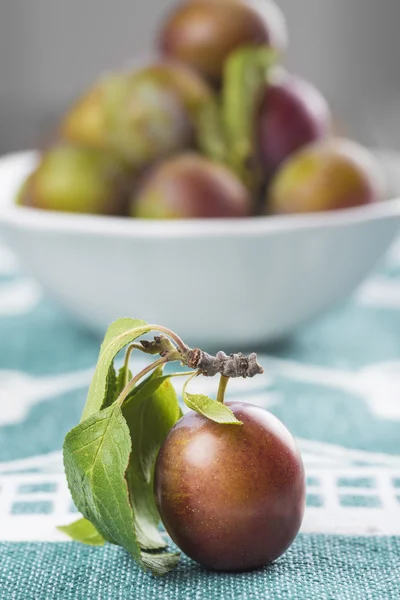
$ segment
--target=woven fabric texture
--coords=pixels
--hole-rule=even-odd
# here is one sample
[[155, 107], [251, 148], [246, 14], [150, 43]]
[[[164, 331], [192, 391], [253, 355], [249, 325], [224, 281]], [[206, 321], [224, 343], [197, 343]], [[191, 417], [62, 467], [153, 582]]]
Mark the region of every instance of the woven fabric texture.
[[139, 570], [121, 549], [111, 546], [102, 549], [86, 547], [76, 543], [67, 544], [61, 543], [50, 544], [36, 543], [0, 545], [0, 587], [2, 600], [157, 600], [161, 599], [198, 600], [386, 600], [400, 598], [399, 564], [400, 538], [355, 538], [329, 537], [322, 535], [301, 535], [284, 558], [273, 565], [256, 572], [232, 575], [207, 572], [188, 559], [183, 559], [179, 569], [162, 579], [151, 578]]
[[[206, 571], [184, 556], [176, 571], [158, 580], [141, 571], [123, 549], [108, 544], [101, 548], [92, 548], [68, 541], [55, 527], [78, 518], [66, 485], [61, 451], [64, 434], [78, 422], [98, 352], [100, 341], [74, 324], [19, 268], [6, 249], [0, 245], [0, 600], [214, 600], [379, 600], [400, 599], [400, 244], [396, 245], [378, 270], [348, 302], [277, 346], [261, 349], [260, 358], [266, 374], [249, 381], [232, 382], [228, 388], [229, 399], [245, 399], [274, 412], [295, 435], [303, 455], [307, 476], [307, 506], [302, 531], [292, 547], [276, 564], [251, 573], [221, 574]], [[210, 381], [206, 393], [215, 393], [215, 382]]]

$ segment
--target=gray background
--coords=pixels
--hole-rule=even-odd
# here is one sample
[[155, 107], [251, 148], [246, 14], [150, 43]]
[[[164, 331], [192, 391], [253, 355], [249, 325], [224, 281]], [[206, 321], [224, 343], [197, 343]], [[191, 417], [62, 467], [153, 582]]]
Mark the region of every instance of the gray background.
[[[174, 0], [113, 0], [0, 0], [0, 152], [35, 146], [45, 139], [59, 115], [80, 90], [105, 69], [119, 65], [137, 53], [149, 53], [157, 22]], [[400, 20], [400, 0], [279, 0], [279, 4], [286, 14], [290, 36], [290, 46], [286, 60], [288, 66], [313, 81], [325, 93], [332, 105], [341, 130], [374, 145], [400, 147], [400, 36], [398, 31]]]

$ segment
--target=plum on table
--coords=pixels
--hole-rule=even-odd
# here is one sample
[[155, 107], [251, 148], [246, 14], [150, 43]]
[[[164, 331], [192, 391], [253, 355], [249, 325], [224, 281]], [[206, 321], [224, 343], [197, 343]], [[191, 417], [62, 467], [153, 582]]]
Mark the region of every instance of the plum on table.
[[242, 402], [228, 403], [228, 406], [242, 423], [241, 427], [215, 423], [200, 415], [192, 412], [183, 417], [169, 433], [158, 455], [155, 472], [155, 487], [156, 501], [163, 523], [172, 539], [190, 557], [211, 570], [240, 571], [257, 568], [272, 562], [284, 553], [297, 535], [302, 521], [305, 504], [305, 479], [302, 460], [292, 437], [282, 423], [270, 413], [254, 405]]

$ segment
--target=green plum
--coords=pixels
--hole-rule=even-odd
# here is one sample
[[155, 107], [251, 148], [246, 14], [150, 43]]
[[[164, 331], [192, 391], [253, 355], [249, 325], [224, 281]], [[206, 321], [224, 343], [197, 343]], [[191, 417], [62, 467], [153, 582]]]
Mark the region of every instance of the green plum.
[[138, 185], [137, 193], [132, 201], [131, 210], [131, 216], [142, 218], [165, 219], [210, 218], [227, 217], [244, 217], [250, 214], [251, 206], [251, 201], [249, 193], [241, 181], [226, 167], [194, 153], [186, 153], [169, 159], [156, 166], [146, 174], [142, 183]]
[[116, 72], [103, 76], [74, 103], [64, 116], [60, 125], [60, 131], [61, 137], [72, 144], [77, 145], [105, 150], [109, 149], [109, 145], [108, 106], [111, 98], [116, 95], [128, 76], [126, 73], [120, 73]]
[[209, 569], [227, 571], [242, 571], [261, 567], [272, 562], [284, 553], [296, 537], [302, 521], [305, 505], [305, 474], [300, 454], [291, 435], [283, 424], [269, 412], [247, 403], [227, 403], [243, 426], [217, 424], [197, 413], [189, 412], [172, 428], [159, 452], [155, 469], [155, 498], [163, 524], [177, 546], [190, 557]]
[[127, 187], [130, 177], [118, 161], [101, 151], [92, 149], [85, 149], [67, 145], [59, 145], [51, 149], [43, 155], [37, 168], [24, 184], [16, 202], [37, 208], [69, 212], [100, 214], [122, 214], [126, 206]]
[[67, 113], [62, 120], [60, 128], [60, 132], [62, 137], [72, 143], [77, 144], [81, 144], [89, 147], [102, 148], [106, 147], [106, 135], [103, 105], [103, 96], [104, 86], [99, 83], [82, 96], [72, 107]]
[[266, 210], [272, 213], [302, 213], [340, 209], [368, 204], [379, 200], [382, 196], [382, 175], [378, 165], [372, 154], [358, 143], [345, 139], [336, 138], [330, 140], [316, 142], [305, 147], [294, 154], [286, 160], [276, 174], [267, 193]]
[[163, 61], [144, 67], [120, 80], [119, 84], [110, 89], [106, 104], [106, 114], [110, 147], [122, 159], [134, 167], [141, 168], [154, 161], [175, 151], [194, 147], [196, 142], [196, 119], [198, 109], [213, 93], [207, 84], [197, 75], [184, 66], [171, 61]]

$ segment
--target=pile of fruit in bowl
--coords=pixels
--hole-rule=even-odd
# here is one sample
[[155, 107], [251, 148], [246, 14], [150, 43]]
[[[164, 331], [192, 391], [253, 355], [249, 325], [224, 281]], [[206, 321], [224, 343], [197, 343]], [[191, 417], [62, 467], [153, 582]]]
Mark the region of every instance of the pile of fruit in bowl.
[[91, 86], [62, 118], [55, 143], [43, 153], [36, 169], [24, 183], [16, 200], [19, 204], [42, 209], [147, 219], [231, 218], [290, 213], [304, 213], [358, 206], [378, 201], [383, 195], [379, 168], [370, 152], [355, 142], [334, 136], [330, 109], [322, 94], [310, 83], [283, 69], [286, 39], [281, 12], [270, 0], [259, 6], [236, 0], [189, 0], [175, 8], [164, 20], [158, 33], [156, 58], [132, 69], [107, 73]]

